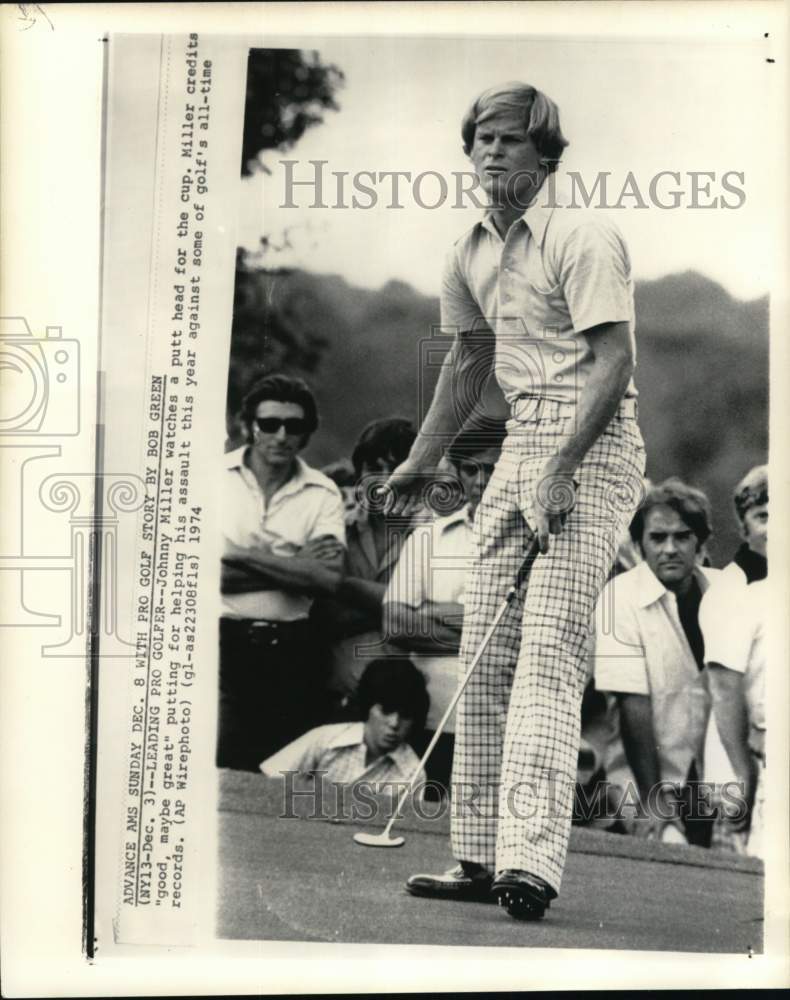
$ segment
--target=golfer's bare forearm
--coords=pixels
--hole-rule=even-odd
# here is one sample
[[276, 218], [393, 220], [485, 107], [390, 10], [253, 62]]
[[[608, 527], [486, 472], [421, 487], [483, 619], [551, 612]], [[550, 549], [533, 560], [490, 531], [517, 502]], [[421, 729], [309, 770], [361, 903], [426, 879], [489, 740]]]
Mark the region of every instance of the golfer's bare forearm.
[[649, 696], [638, 694], [618, 694], [621, 734], [626, 758], [636, 780], [641, 800], [644, 806], [647, 802], [650, 790], [660, 782], [661, 778], [660, 766], [653, 725], [651, 700]]
[[[410, 458], [421, 467], [433, 467], [441, 457], [443, 442], [447, 436], [455, 433], [471, 413], [475, 404], [470, 392], [464, 391], [464, 381], [455, 378], [458, 367], [463, 364], [463, 349], [459, 338], [456, 338], [442, 365], [431, 403], [410, 452]], [[454, 394], [454, 383], [460, 386], [460, 391]]]
[[626, 391], [635, 367], [635, 361], [628, 323], [612, 323], [586, 330], [585, 336], [594, 354], [594, 362], [581, 393], [578, 407], [568, 423], [564, 442], [557, 455], [557, 471], [573, 474], [591, 447], [604, 431], [615, 414]]

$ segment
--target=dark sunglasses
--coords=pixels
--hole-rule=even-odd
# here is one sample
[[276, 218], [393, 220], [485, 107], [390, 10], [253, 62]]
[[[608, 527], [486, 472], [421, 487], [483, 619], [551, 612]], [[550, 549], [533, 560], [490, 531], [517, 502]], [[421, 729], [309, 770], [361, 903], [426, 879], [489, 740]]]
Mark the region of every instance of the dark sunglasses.
[[493, 474], [495, 467], [493, 464], [485, 463], [479, 463], [471, 461], [463, 461], [459, 463], [458, 468], [461, 473], [469, 477], [477, 475], [482, 472], [489, 475]]
[[255, 423], [262, 432], [268, 434], [274, 434], [278, 433], [281, 427], [285, 428], [286, 434], [292, 436], [301, 435], [307, 432], [307, 421], [303, 418], [290, 418], [265, 417], [261, 418], [255, 418]]

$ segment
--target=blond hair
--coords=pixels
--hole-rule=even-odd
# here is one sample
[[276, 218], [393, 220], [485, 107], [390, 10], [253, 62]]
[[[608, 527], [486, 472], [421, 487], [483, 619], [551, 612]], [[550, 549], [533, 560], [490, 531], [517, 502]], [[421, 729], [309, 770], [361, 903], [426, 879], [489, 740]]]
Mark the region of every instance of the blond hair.
[[554, 171], [568, 142], [561, 132], [558, 107], [549, 97], [530, 85], [518, 82], [510, 82], [487, 89], [475, 99], [462, 120], [461, 130], [464, 152], [470, 155], [477, 125], [498, 113], [511, 112], [522, 114], [527, 134], [546, 163], [548, 172]]

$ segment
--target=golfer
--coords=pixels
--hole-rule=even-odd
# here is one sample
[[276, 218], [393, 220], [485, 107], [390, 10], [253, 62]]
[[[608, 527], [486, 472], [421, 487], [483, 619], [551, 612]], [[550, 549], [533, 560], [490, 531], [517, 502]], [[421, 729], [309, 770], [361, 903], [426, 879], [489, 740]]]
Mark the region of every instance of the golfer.
[[413, 875], [406, 884], [411, 894], [459, 900], [498, 899], [515, 918], [538, 919], [559, 891], [568, 843], [580, 727], [580, 704], [587, 677], [587, 642], [594, 605], [615, 557], [617, 544], [639, 503], [645, 458], [636, 416], [633, 286], [627, 248], [619, 231], [595, 209], [559, 204], [552, 178], [565, 145], [556, 104], [534, 87], [515, 82], [487, 90], [476, 99], [462, 121], [463, 144], [490, 204], [485, 216], [453, 245], [442, 282], [442, 325], [458, 331], [444, 362], [430, 407], [408, 457], [393, 474], [392, 485], [399, 497], [411, 495], [439, 461], [442, 445], [460, 422], [488, 420], [480, 369], [490, 365], [510, 410], [503, 451], [475, 516], [475, 557], [468, 582], [459, 669], [465, 672], [520, 566], [530, 539], [537, 535], [540, 552], [520, 593], [490, 640], [459, 704], [453, 770], [452, 851], [458, 864], [447, 873]]

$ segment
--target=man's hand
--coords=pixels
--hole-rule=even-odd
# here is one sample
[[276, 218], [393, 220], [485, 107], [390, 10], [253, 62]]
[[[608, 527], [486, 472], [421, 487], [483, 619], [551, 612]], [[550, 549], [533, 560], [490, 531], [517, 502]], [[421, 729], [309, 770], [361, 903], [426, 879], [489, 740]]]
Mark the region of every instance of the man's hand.
[[747, 833], [750, 829], [755, 800], [757, 779], [757, 773], [754, 761], [750, 757], [748, 761], [750, 766], [747, 772], [737, 776], [743, 790], [743, 797], [740, 801], [720, 802], [718, 806], [720, 814], [731, 832], [736, 833]]
[[664, 832], [667, 827], [674, 827], [679, 833], [684, 843], [688, 842], [682, 824], [679, 820], [669, 820], [654, 816], [647, 816], [633, 820], [633, 833], [637, 838], [660, 842], [664, 837]]
[[445, 627], [461, 632], [463, 623], [463, 605], [457, 602], [451, 601], [426, 601], [425, 605], [428, 612], [435, 620], [439, 622]]
[[457, 654], [459, 649], [463, 617], [463, 605], [455, 602], [437, 602], [425, 600], [417, 608], [400, 602], [385, 602], [383, 616], [384, 632], [388, 641], [411, 651], [445, 655]]
[[334, 562], [342, 555], [344, 550], [342, 545], [338, 539], [332, 534], [318, 536], [310, 540], [300, 549], [298, 554], [303, 557], [315, 559], [326, 562]]
[[679, 810], [679, 802], [676, 794], [667, 789], [663, 788], [659, 791], [656, 801], [651, 803], [652, 809], [644, 804], [642, 808], [642, 815], [636, 818], [633, 823], [633, 832], [636, 838], [659, 841], [663, 840], [665, 828], [672, 826], [677, 830], [682, 838], [683, 842], [687, 841]]
[[536, 531], [540, 552], [545, 555], [549, 550], [551, 535], [559, 535], [562, 531], [568, 516], [575, 505], [578, 484], [573, 477], [573, 470], [564, 466], [556, 456], [550, 459], [543, 468], [536, 487], [533, 508], [536, 520]]
[[405, 517], [411, 515], [420, 505], [420, 494], [426, 482], [426, 470], [421, 465], [408, 458], [395, 469], [387, 480], [378, 488], [389, 494], [384, 507], [388, 515], [395, 517]]

